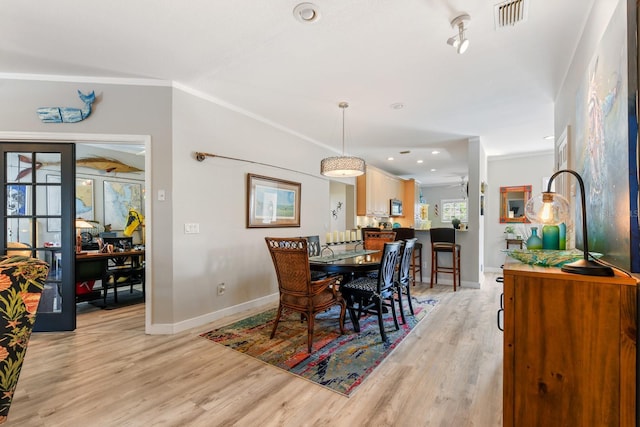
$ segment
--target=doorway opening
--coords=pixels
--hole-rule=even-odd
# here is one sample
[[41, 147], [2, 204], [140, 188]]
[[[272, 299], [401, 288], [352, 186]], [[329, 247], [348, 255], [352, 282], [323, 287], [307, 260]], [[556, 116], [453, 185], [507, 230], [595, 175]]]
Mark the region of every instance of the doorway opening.
[[144, 229], [145, 257], [145, 332], [150, 334], [151, 326], [151, 308], [153, 299], [152, 272], [152, 222], [151, 199], [144, 196], [150, 194], [151, 180], [151, 137], [147, 135], [92, 134], [57, 133], [45, 132], [0, 132], [0, 142], [48, 143], [75, 143], [77, 148], [82, 144], [101, 144], [112, 146], [117, 145], [122, 146], [126, 145], [144, 147], [144, 174], [144, 181], [141, 185], [143, 197], [141, 202], [144, 207], [145, 216], [144, 221], [145, 225]]
[[[144, 304], [145, 288], [145, 240], [146, 236], [144, 200], [145, 176], [145, 146], [140, 144], [118, 144], [77, 142], [76, 146], [75, 201], [76, 221], [84, 225], [77, 230], [81, 246], [80, 255], [76, 255], [76, 307], [78, 316], [101, 309], [116, 309], [135, 304]], [[113, 252], [113, 257], [106, 257]]]

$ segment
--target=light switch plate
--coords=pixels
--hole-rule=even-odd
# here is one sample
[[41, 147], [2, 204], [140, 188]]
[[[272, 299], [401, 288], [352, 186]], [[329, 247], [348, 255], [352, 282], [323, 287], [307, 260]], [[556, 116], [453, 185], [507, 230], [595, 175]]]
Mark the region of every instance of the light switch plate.
[[199, 224], [197, 223], [185, 223], [184, 226], [184, 233], [187, 234], [197, 234], [200, 232], [199, 229]]

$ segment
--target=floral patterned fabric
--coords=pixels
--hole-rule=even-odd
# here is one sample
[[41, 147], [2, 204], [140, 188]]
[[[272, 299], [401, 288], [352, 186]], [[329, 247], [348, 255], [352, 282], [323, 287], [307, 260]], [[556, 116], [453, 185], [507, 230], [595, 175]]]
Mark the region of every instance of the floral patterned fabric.
[[25, 355], [28, 343], [35, 321], [38, 306], [49, 268], [47, 263], [38, 259], [19, 256], [1, 256], [0, 261], [0, 424], [6, 421]]

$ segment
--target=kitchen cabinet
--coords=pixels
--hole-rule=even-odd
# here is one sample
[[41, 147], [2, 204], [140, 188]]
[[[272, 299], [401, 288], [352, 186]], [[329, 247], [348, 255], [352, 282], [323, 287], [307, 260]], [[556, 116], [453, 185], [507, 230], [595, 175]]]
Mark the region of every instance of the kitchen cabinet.
[[404, 192], [403, 180], [399, 179], [371, 166], [367, 166], [365, 174], [356, 178], [356, 190], [357, 194], [356, 213], [359, 216], [368, 216], [389, 217], [389, 203], [391, 199], [398, 199], [403, 200]]
[[399, 219], [400, 224], [404, 227], [414, 228], [416, 224], [416, 209], [419, 199], [419, 188], [415, 179], [408, 179], [403, 182], [403, 214], [404, 212], [403, 218]]
[[599, 277], [564, 273], [558, 268], [535, 267], [507, 259], [504, 267], [504, 347], [503, 396], [504, 426], [636, 426], [637, 280], [618, 273], [613, 277]]

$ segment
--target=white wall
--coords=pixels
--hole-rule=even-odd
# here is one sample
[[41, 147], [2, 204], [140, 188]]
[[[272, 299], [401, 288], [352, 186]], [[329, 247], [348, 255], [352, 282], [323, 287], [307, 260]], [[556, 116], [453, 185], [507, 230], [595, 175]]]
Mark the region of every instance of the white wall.
[[[319, 161], [331, 153], [324, 149], [260, 121], [177, 89], [147, 86], [14, 80], [0, 80], [0, 130], [33, 134], [41, 132], [87, 135], [151, 135], [149, 192], [153, 222], [151, 231], [152, 259], [148, 260], [152, 270], [153, 283], [149, 283], [153, 302], [147, 308], [150, 314], [151, 332], [171, 332], [201, 324], [252, 303], [267, 300], [277, 293], [274, 270], [264, 241], [265, 236], [298, 236], [323, 233], [330, 229], [329, 196], [329, 181], [319, 175]], [[246, 229], [246, 173], [260, 174], [301, 183], [301, 228]], [[84, 91], [95, 90], [97, 98], [92, 115], [84, 121], [71, 124], [43, 124], [35, 112], [39, 106], [74, 106], [77, 89]], [[218, 158], [208, 158], [202, 163], [194, 159], [195, 150], [279, 166], [290, 170]], [[200, 223], [200, 234], [184, 234], [184, 223]], [[219, 297], [215, 291], [219, 282], [226, 282], [226, 293]], [[165, 190], [167, 200], [159, 201], [155, 196], [158, 190]]]
[[[485, 193], [485, 210], [484, 257], [485, 271], [499, 272], [505, 258], [504, 249], [506, 249], [504, 229], [507, 224], [501, 223], [499, 219], [500, 211], [500, 187], [509, 186], [532, 185], [532, 195], [537, 195], [543, 190], [542, 183], [544, 177], [549, 177], [553, 174], [554, 159], [553, 152], [532, 154], [526, 156], [502, 157], [488, 157], [488, 187]], [[511, 224], [524, 235], [533, 224]]]
[[[147, 183], [154, 194], [156, 189], [164, 189], [170, 194], [172, 189], [171, 114], [171, 88], [161, 86], [142, 86], [121, 84], [61, 82], [30, 80], [0, 79], [0, 131], [33, 134], [42, 133], [54, 133], [79, 135], [85, 137], [110, 134], [151, 136], [150, 169], [153, 175], [152, 182]], [[170, 203], [160, 202], [154, 199], [151, 203], [151, 213], [147, 211], [147, 219], [153, 218], [151, 245], [147, 244], [153, 256], [149, 264], [154, 282], [148, 285], [152, 287], [153, 300], [148, 312], [153, 324], [173, 323], [172, 278], [172, 257], [173, 245], [170, 232], [172, 213]], [[86, 120], [76, 123], [42, 123], [35, 112], [38, 107], [49, 106], [78, 106], [77, 90], [88, 92], [94, 89], [97, 101], [93, 104], [93, 112]]]
[[[320, 234], [322, 238], [329, 229], [330, 181], [319, 174], [319, 165], [322, 158], [328, 155], [326, 151], [281, 130], [180, 90], [173, 90], [173, 192], [170, 202], [173, 209], [172, 226], [165, 231], [172, 233], [174, 243], [172, 299], [174, 303], [173, 321], [193, 325], [215, 318], [232, 309], [277, 296], [277, 285], [274, 269], [264, 240], [265, 236], [300, 236]], [[301, 226], [286, 228], [246, 228], [246, 177], [248, 173], [263, 175], [301, 183]], [[278, 166], [274, 167], [222, 158], [208, 158], [201, 162], [194, 160], [194, 151], [199, 151]], [[184, 235], [184, 223], [200, 223], [200, 233]], [[226, 284], [226, 293], [219, 297], [216, 292], [217, 285], [222, 282]]]
[[[338, 230], [344, 231], [347, 227], [347, 185], [334, 181], [330, 181], [330, 197], [329, 206], [327, 210], [329, 213], [329, 231]], [[350, 208], [352, 214], [353, 212], [353, 203], [350, 203]], [[320, 236], [321, 242], [325, 240], [325, 236]], [[336, 212], [336, 217], [333, 217], [332, 211]], [[342, 204], [340, 208], [338, 208], [338, 204]], [[353, 219], [349, 221], [352, 223]]]
[[[626, 4], [626, 0], [598, 0], [594, 3], [579, 41], [563, 84], [555, 101], [554, 112], [554, 130], [556, 137], [560, 136], [568, 125], [575, 129], [576, 113], [576, 94], [595, 51], [614, 12], [619, 3]], [[569, 166], [573, 167], [573, 159], [569, 158]]]

